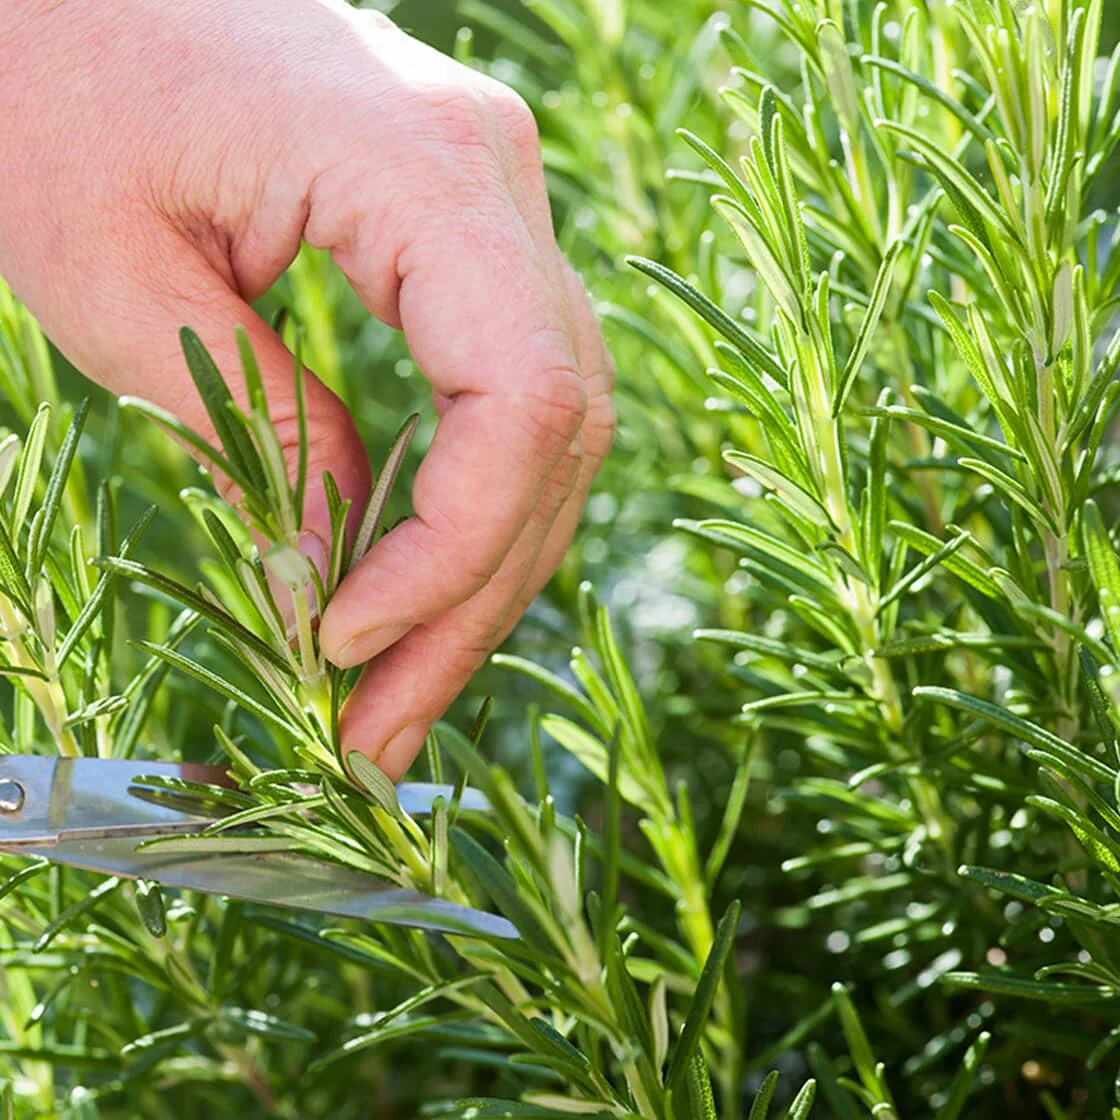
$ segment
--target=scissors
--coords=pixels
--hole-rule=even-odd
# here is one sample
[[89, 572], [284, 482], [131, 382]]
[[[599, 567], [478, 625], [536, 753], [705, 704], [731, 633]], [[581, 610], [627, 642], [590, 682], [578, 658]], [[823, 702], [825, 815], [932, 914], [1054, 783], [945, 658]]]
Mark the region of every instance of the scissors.
[[[517, 939], [516, 927], [499, 916], [399, 887], [367, 874], [290, 851], [241, 852], [162, 850], [159, 845], [136, 848], [142, 840], [200, 832], [230, 810], [186, 798], [167, 797], [166, 786], [176, 780], [230, 787], [225, 766], [109, 759], [43, 757], [12, 754], [0, 757], [0, 852], [40, 858], [78, 868], [263, 904], [394, 924], [443, 933], [471, 933]], [[411, 815], [429, 814], [437, 798], [452, 799], [453, 787], [426, 783], [402, 783], [395, 788], [402, 808]], [[460, 797], [461, 809], [485, 811], [490, 805], [479, 791], [466, 789]]]

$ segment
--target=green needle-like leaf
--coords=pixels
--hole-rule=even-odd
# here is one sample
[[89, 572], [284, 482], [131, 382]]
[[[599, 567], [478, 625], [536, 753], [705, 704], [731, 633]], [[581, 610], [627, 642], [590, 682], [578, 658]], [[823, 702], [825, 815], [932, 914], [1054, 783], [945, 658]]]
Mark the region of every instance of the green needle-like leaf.
[[151, 655], [206, 685], [247, 711], [290, 735], [298, 735], [300, 730], [284, 718], [217, 674], [172, 649], [148, 642], [139, 642], [139, 646]]
[[364, 755], [356, 751], [351, 751], [347, 756], [347, 765], [352, 777], [359, 788], [372, 795], [374, 802], [394, 816], [400, 817], [401, 810], [393, 782], [379, 767]]
[[35, 489], [39, 479], [51, 409], [49, 404], [41, 402], [28, 429], [19, 461], [10, 526], [13, 540], [18, 540], [33, 500]]
[[99, 566], [120, 576], [139, 582], [175, 600], [210, 621], [233, 640], [243, 644], [256, 653], [282, 670], [287, 670], [287, 662], [262, 639], [240, 623], [229, 613], [204, 596], [176, 581], [140, 564], [122, 557], [104, 557], [94, 561]]
[[896, 241], [886, 251], [869, 298], [868, 305], [856, 336], [855, 342], [840, 376], [832, 407], [832, 417], [839, 416], [867, 354], [891, 289], [894, 267], [903, 246], [900, 241]]
[[694, 993], [679, 1037], [673, 1051], [665, 1081], [668, 1090], [676, 1091], [700, 1045], [710, 1009], [720, 983], [724, 968], [735, 934], [741, 908], [739, 902], [733, 902], [721, 920]]
[[180, 330], [180, 341], [189, 371], [227, 457], [252, 492], [263, 493], [267, 486], [265, 473], [259, 456], [247, 431], [234, 415], [234, 403], [224, 378], [197, 334], [187, 326]]
[[43, 555], [49, 543], [58, 514], [64, 490], [78, 447], [78, 443], [89, 412], [90, 400], [87, 396], [81, 403], [67, 431], [55, 461], [48, 483], [43, 503], [40, 509], [41, 520], [38, 525], [38, 531], [30, 535], [28, 569], [33, 572], [39, 569]]
[[655, 280], [684, 302], [743, 353], [745, 357], [776, 380], [780, 384], [784, 384], [787, 378], [781, 367], [764, 346], [753, 338], [745, 328], [733, 320], [721, 309], [684, 279], [659, 263], [638, 257], [629, 257], [627, 263]]
[[200, 459], [219, 470], [234, 483], [243, 489], [250, 483], [249, 478], [241, 472], [234, 462], [167, 411], [139, 398], [125, 396], [120, 399], [120, 406], [140, 413], [192, 448]]
[[391, 446], [384, 465], [371, 492], [354, 540], [349, 562], [351, 568], [357, 564], [377, 539], [387, 503], [409, 445], [420, 420], [419, 414], [413, 414], [400, 429]]

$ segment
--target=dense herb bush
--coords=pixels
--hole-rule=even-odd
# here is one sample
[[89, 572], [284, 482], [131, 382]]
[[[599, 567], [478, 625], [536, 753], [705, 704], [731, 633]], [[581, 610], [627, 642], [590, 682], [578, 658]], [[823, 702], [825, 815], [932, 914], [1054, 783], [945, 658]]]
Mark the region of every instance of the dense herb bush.
[[[293, 651], [277, 628], [249, 537], [146, 416], [97, 396], [88, 412], [23, 309], [0, 292], [0, 377], [16, 436], [0, 444], [1, 661], [10, 682], [2, 749], [232, 760], [257, 829], [317, 855], [503, 912], [524, 934], [520, 944], [319, 921], [197, 896], [174, 896], [6, 857], [0, 897], [0, 1069], [14, 1116], [256, 1115], [766, 1117], [1116, 1116], [1120, 754], [1120, 568], [1114, 552], [1117, 276], [1112, 152], [1120, 135], [1120, 72], [1105, 4], [1064, 0], [682, 2], [535, 0], [528, 15], [467, 1], [457, 51], [522, 89], [540, 119], [562, 241], [596, 293], [620, 371], [620, 435], [569, 560], [506, 650], [433, 739], [418, 771], [471, 779], [497, 807], [489, 820], [443, 810], [421, 828], [339, 759], [331, 718], [348, 680], [322, 668], [309, 630]], [[265, 304], [289, 310], [288, 340], [357, 408], [375, 458], [403, 471], [388, 516], [401, 512], [415, 455], [392, 436], [416, 406], [421, 447], [434, 421], [413, 398], [414, 370], [392, 335], [369, 324], [322, 255], [305, 253]], [[249, 469], [247, 510], [302, 603], [309, 573], [284, 569], [301, 483]], [[251, 459], [268, 442], [267, 401], [250, 391]], [[215, 600], [197, 597], [198, 571], [162, 546], [187, 534]], [[207, 360], [188, 339], [188, 359], [204, 378]], [[379, 366], [378, 397], [359, 392]]]

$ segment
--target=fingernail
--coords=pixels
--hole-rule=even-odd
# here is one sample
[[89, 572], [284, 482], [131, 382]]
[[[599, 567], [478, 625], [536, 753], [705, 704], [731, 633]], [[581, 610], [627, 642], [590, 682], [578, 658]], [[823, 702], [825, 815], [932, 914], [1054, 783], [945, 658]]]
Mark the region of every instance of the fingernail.
[[335, 653], [325, 646], [323, 651], [329, 660], [339, 667], [348, 668], [375, 657], [401, 638], [411, 630], [411, 623], [388, 625], [361, 631], [342, 642]]
[[392, 736], [374, 759], [380, 767], [397, 780], [404, 775], [422, 748], [430, 728], [430, 724], [423, 722], [412, 724]]

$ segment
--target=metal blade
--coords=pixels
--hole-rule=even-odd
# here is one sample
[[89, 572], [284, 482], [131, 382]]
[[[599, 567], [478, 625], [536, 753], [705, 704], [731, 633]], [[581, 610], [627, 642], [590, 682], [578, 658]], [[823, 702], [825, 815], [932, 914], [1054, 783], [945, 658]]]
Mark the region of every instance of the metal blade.
[[[413, 816], [423, 816], [431, 813], [434, 802], [440, 797], [450, 805], [455, 790], [452, 786], [433, 783], [415, 782], [401, 782], [396, 788], [399, 802], [403, 810]], [[459, 805], [461, 810], [488, 812], [491, 807], [485, 795], [473, 788], [465, 788], [462, 793]]]
[[222, 854], [161, 851], [159, 845], [136, 851], [134, 838], [115, 836], [62, 841], [43, 847], [25, 846], [9, 849], [16, 854], [39, 857], [104, 874], [152, 880], [165, 885], [267, 905], [447, 933], [470, 932], [509, 939], [519, 938], [516, 928], [504, 918], [416, 892], [402, 889], [371, 876], [295, 853]]
[[151, 835], [202, 830], [215, 818], [165, 803], [150, 802], [130, 795], [129, 788], [139, 774], [156, 774], [212, 784], [229, 782], [222, 769], [194, 765], [107, 759], [63, 758], [10, 755], [0, 757], [0, 843], [15, 845], [53, 843], [60, 840], [113, 835]]
[[[149, 836], [200, 831], [225, 811], [201, 807], [190, 798], [162, 792], [156, 797], [142, 787], [145, 776], [176, 779], [207, 785], [231, 786], [226, 767], [177, 763], [112, 759], [56, 758], [20, 755], [0, 756], [0, 845], [46, 844], [66, 840], [112, 836]], [[396, 788], [401, 807], [414, 817], [430, 813], [437, 797], [451, 802], [454, 787], [428, 783], [403, 783]], [[486, 811], [490, 806], [480, 791], [465, 789], [459, 805], [463, 810]]]
[[[172, 778], [207, 785], [232, 785], [224, 767], [111, 759], [70, 759], [9, 755], [0, 757], [0, 850], [113, 875], [152, 880], [170, 886], [270, 905], [448, 933], [472, 932], [505, 938], [517, 938], [516, 927], [501, 917], [396, 887], [377, 878], [292, 852], [225, 853], [172, 851], [155, 846], [136, 851], [137, 838], [201, 831], [222, 811], [200, 812], [193, 798], [152, 798], [142, 784], [145, 777]], [[413, 816], [429, 813], [436, 798], [452, 801], [453, 786], [406, 782], [396, 789], [402, 807]], [[465, 790], [459, 803], [463, 809], [485, 811], [490, 806], [478, 791]]]

